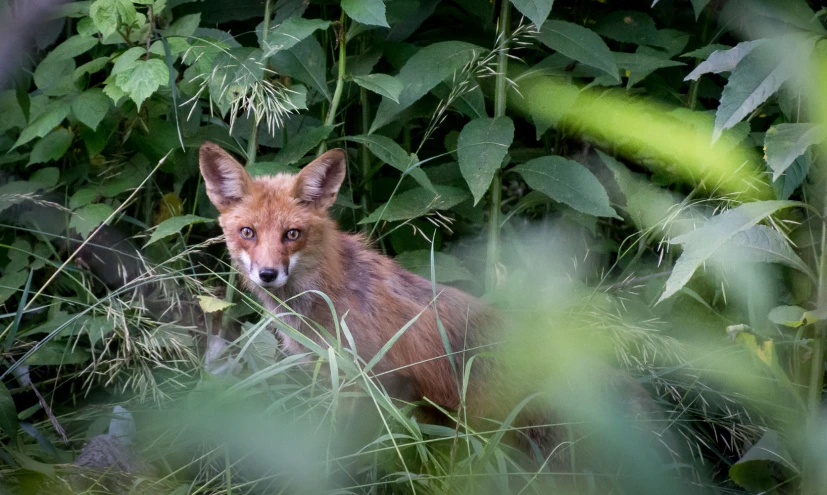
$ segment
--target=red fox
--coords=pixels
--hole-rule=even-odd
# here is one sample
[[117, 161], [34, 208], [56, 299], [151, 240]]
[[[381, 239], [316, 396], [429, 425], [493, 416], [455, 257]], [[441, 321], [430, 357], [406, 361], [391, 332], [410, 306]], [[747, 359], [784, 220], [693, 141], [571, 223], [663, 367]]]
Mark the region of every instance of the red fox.
[[[231, 258], [248, 287], [272, 313], [285, 313], [277, 300], [288, 301], [294, 311], [330, 330], [335, 326], [326, 300], [313, 292], [294, 297], [307, 291], [320, 291], [330, 298], [339, 316], [347, 313], [346, 319], [360, 357], [369, 361], [400, 329], [421, 314], [402, 336], [393, 344], [374, 369], [391, 397], [412, 402], [426, 398], [444, 408], [457, 410], [463, 403], [472, 415], [503, 419], [518, 402], [543, 387], [507, 373], [503, 366], [482, 355], [472, 363], [465, 402], [460, 393], [466, 363], [475, 352], [490, 351], [503, 334], [503, 320], [495, 309], [455, 288], [438, 285], [436, 297], [431, 282], [400, 267], [395, 261], [370, 249], [364, 237], [341, 232], [328, 214], [346, 174], [346, 155], [342, 149], [331, 149], [304, 167], [297, 175], [283, 173], [253, 179], [239, 162], [214, 143], [204, 143], [200, 150], [200, 165], [209, 198], [217, 208]], [[552, 440], [560, 434], [545, 426], [554, 415], [547, 400], [533, 400], [518, 417], [518, 422], [547, 455], [555, 448]], [[297, 316], [285, 316], [283, 321], [320, 344], [324, 341], [316, 330]], [[303, 346], [282, 332], [281, 339], [287, 353], [303, 353]], [[440, 322], [455, 360], [453, 368], [441, 335]], [[642, 389], [633, 387], [623, 394], [636, 402]]]
[[[200, 150], [200, 165], [209, 198], [219, 211], [219, 219], [232, 260], [244, 279], [246, 285], [272, 313], [285, 312], [270, 294], [283, 301], [309, 290], [324, 292], [332, 301], [339, 316], [347, 312], [347, 321], [360, 357], [369, 361], [395, 333], [421, 312], [417, 320], [388, 351], [375, 369], [377, 373], [396, 371], [382, 382], [397, 399], [416, 400], [425, 397], [444, 407], [455, 409], [460, 406], [457, 378], [448, 359], [437, 321], [437, 312], [458, 363], [463, 363], [462, 350], [479, 346], [481, 333], [499, 323], [496, 311], [475, 298], [451, 287], [437, 286], [436, 305], [431, 282], [404, 269], [391, 259], [370, 249], [362, 236], [341, 232], [328, 214], [346, 174], [346, 158], [343, 149], [332, 149], [305, 166], [298, 175], [280, 174], [253, 179], [239, 162], [214, 143], [204, 143]], [[289, 301], [293, 310], [328, 329], [333, 329], [332, 314], [326, 302], [316, 294], [309, 293]], [[286, 316], [284, 321], [318, 343], [321, 339], [315, 330], [295, 316]], [[280, 336], [287, 353], [303, 352], [302, 345], [282, 332]]]

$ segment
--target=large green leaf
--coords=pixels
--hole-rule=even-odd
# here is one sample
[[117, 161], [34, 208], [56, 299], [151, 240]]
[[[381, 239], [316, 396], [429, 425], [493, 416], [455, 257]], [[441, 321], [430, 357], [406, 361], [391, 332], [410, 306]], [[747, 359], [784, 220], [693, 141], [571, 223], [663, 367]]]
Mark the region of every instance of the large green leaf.
[[741, 459], [729, 468], [729, 477], [739, 485], [752, 493], [769, 492], [779, 484], [773, 477], [772, 473], [795, 465], [794, 459], [782, 442], [777, 432], [773, 430], [767, 430], [759, 441], [748, 450]]
[[136, 9], [130, 0], [95, 0], [91, 5], [89, 9], [90, 16], [96, 26], [104, 38], [116, 32], [121, 24], [129, 25], [136, 21], [137, 15]]
[[297, 162], [302, 158], [311, 150], [317, 147], [325, 139], [330, 135], [335, 126], [321, 126], [317, 127], [307, 127], [301, 131], [289, 141], [287, 145], [280, 150], [276, 155], [274, 159], [275, 162], [282, 165], [290, 165]]
[[814, 46], [814, 40], [792, 36], [782, 39], [760, 44], [742, 59], [734, 69], [722, 94], [719, 106], [716, 112], [715, 127], [713, 133], [713, 140], [717, 139], [723, 130], [733, 127], [765, 101], [780, 88], [782, 84], [793, 76], [798, 68], [805, 64]]
[[[445, 283], [462, 280], [474, 280], [473, 276], [469, 270], [462, 266], [459, 260], [453, 256], [440, 252], [434, 252], [434, 271], [437, 283]], [[414, 273], [430, 280], [431, 276], [431, 251], [427, 249], [418, 250], [405, 252], [395, 257], [395, 261], [408, 270]]]
[[526, 17], [536, 26], [542, 26], [552, 9], [554, 0], [511, 0], [511, 1], [518, 11]]
[[618, 217], [615, 211], [610, 205], [608, 195], [602, 185], [588, 169], [578, 162], [558, 156], [547, 156], [531, 160], [514, 168], [513, 171], [520, 173], [530, 187], [545, 194], [556, 201], [561, 202], [580, 212], [595, 216]]
[[75, 98], [72, 103], [72, 111], [75, 117], [81, 122], [93, 130], [96, 130], [98, 125], [106, 115], [111, 105], [111, 100], [101, 89], [93, 88], [82, 93]]
[[777, 180], [798, 157], [805, 153], [810, 146], [823, 142], [825, 137], [825, 128], [821, 125], [805, 123], [782, 123], [769, 128], [765, 136], [765, 153], [768, 166], [773, 170], [773, 181]]
[[52, 132], [36, 143], [32, 149], [28, 165], [39, 163], [44, 163], [61, 158], [69, 148], [73, 140], [74, 136], [72, 132], [64, 128], [59, 128]]
[[360, 76], [351, 76], [351, 79], [360, 86], [379, 95], [387, 98], [396, 103], [399, 103], [399, 96], [403, 89], [402, 81], [392, 76], [385, 74], [368, 74]]
[[[267, 39], [264, 44], [263, 48], [266, 58], [274, 53], [283, 50], [291, 48], [312, 34], [317, 30], [322, 30], [326, 29], [330, 26], [331, 22], [320, 19], [307, 19], [297, 16], [293, 16], [286, 19], [280, 24], [274, 27], [269, 31]], [[259, 32], [259, 39], [262, 37]]]
[[544, 23], [537, 37], [541, 42], [550, 48], [572, 59], [603, 71], [615, 80], [620, 81], [618, 68], [614, 56], [605, 43], [594, 31], [579, 25], [563, 21], [551, 20]]
[[417, 188], [406, 191], [392, 198], [390, 202], [379, 206], [366, 218], [359, 222], [362, 224], [383, 221], [401, 221], [421, 217], [434, 210], [446, 210], [470, 198], [468, 193], [460, 189], [446, 186], [435, 186], [436, 194], [424, 188]]
[[150, 245], [157, 241], [166, 237], [180, 232], [185, 227], [200, 223], [205, 223], [214, 222], [213, 219], [188, 214], [181, 216], [175, 216], [162, 221], [155, 229], [146, 244], [145, 247]]
[[20, 288], [25, 284], [29, 274], [25, 271], [18, 271], [6, 273], [0, 278], [0, 305], [8, 299], [8, 298], [17, 293]]
[[474, 197], [475, 205], [483, 197], [490, 185], [495, 172], [500, 168], [514, 137], [514, 125], [509, 117], [498, 117], [496, 118], [484, 118], [473, 120], [464, 126], [458, 138], [457, 151], [460, 169]]
[[626, 43], [630, 43], [640, 45], [651, 45], [660, 46], [661, 41], [654, 20], [648, 15], [642, 12], [617, 10], [608, 14], [598, 21], [594, 30], [599, 34], [607, 38]]
[[[750, 53], [753, 49], [767, 41], [762, 39], [760, 40], [742, 42], [732, 48], [727, 48], [714, 50], [707, 56], [705, 61], [701, 63], [688, 75], [684, 79], [685, 81], [692, 80], [696, 80], [702, 75], [708, 73], [714, 73], [731, 72], [746, 55]], [[703, 55], [698, 49], [696, 56]], [[713, 48], [716, 45], [708, 45]]]
[[68, 115], [70, 108], [68, 104], [61, 100], [52, 100], [46, 109], [39, 115], [23, 130], [12, 148], [12, 150], [36, 138], [45, 136], [61, 123]]
[[13, 444], [16, 444], [16, 440], [19, 424], [15, 404], [12, 396], [4, 384], [0, 381], [0, 429], [8, 435], [11, 439]]
[[421, 49], [405, 63], [397, 77], [402, 82], [403, 88], [396, 103], [388, 98], [383, 98], [381, 102], [369, 132], [371, 133], [389, 123], [401, 112], [425, 95], [441, 82], [463, 68], [468, 63], [487, 50], [472, 44], [458, 41], [447, 41], [431, 44]]
[[795, 252], [785, 237], [775, 229], [762, 225], [755, 225], [741, 232], [734, 236], [715, 253], [714, 258], [725, 266], [741, 263], [779, 263], [798, 270], [815, 280], [816, 276], [810, 268]]
[[116, 75], [116, 84], [120, 88], [135, 102], [136, 106], [140, 107], [142, 103], [161, 87], [169, 84], [169, 72], [167, 64], [163, 60], [153, 58], [149, 60], [140, 60], [136, 61], [128, 68]]
[[374, 25], [384, 27], [390, 27], [387, 21], [385, 13], [386, 11], [385, 6], [382, 0], [342, 0], [341, 5], [350, 18], [362, 24], [369, 25]]
[[696, 20], [698, 20], [700, 15], [709, 2], [711, 0], [691, 0], [692, 5], [695, 13]]
[[685, 65], [684, 63], [640, 53], [614, 53], [617, 63], [620, 68], [629, 71], [627, 87], [632, 87], [657, 69]]
[[327, 84], [324, 52], [321, 46], [315, 38], [308, 37], [289, 49], [275, 52], [271, 58], [271, 63], [277, 72], [285, 74], [302, 81], [321, 93], [330, 101], [332, 97]]
[[73, 228], [84, 238], [88, 237], [90, 233], [111, 215], [114, 210], [108, 204], [102, 203], [89, 204], [78, 209], [73, 214], [69, 224], [70, 228]]
[[365, 135], [349, 136], [345, 138], [350, 141], [365, 145], [376, 157], [400, 171], [406, 172], [424, 187], [435, 193], [434, 187], [430, 180], [423, 170], [418, 167], [408, 171], [411, 166], [419, 162], [418, 157], [414, 153], [409, 154], [400, 146], [392, 140], [384, 136], [375, 135]]
[[44, 344], [26, 359], [25, 363], [29, 365], [51, 365], [53, 366], [62, 365], [83, 364], [91, 358], [88, 352], [79, 346], [74, 346], [70, 343], [63, 344], [50, 341]]
[[710, 219], [699, 229], [672, 239], [670, 243], [683, 245], [683, 252], [678, 259], [667, 282], [663, 293], [658, 302], [662, 301], [680, 290], [691, 278], [695, 271], [721, 248], [738, 234], [750, 228], [771, 214], [781, 209], [797, 206], [798, 203], [790, 201], [763, 201], [748, 203], [715, 216]]

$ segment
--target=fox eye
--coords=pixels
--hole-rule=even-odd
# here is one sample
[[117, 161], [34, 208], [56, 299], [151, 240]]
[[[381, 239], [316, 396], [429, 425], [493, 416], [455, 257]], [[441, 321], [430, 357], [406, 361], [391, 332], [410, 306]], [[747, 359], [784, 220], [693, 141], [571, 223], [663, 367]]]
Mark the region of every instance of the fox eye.
[[249, 227], [242, 227], [240, 230], [240, 235], [243, 239], [250, 240], [254, 239], [255, 237], [255, 233], [253, 229]]
[[285, 239], [292, 241], [294, 241], [298, 239], [301, 235], [301, 231], [297, 229], [289, 229], [285, 234]]

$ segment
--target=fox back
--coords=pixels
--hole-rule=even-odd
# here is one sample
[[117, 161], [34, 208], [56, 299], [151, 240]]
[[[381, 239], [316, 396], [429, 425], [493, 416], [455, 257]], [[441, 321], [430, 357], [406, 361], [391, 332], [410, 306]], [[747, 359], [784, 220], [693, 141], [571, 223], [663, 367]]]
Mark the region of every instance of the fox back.
[[[346, 174], [346, 155], [342, 149], [331, 149], [303, 168], [299, 174], [283, 174], [252, 178], [243, 166], [217, 145], [205, 142], [200, 151], [200, 165], [209, 197], [220, 213], [219, 219], [232, 260], [248, 287], [272, 313], [310, 339], [320, 343], [326, 339], [303, 316], [327, 329], [335, 327], [328, 303], [314, 291], [326, 294], [332, 301], [338, 315], [347, 314], [346, 320], [361, 359], [370, 360], [403, 326], [416, 319], [385, 355], [376, 367], [390, 393], [400, 399], [415, 400], [425, 397], [444, 407], [457, 408], [460, 404], [456, 375], [449, 360], [438, 322], [442, 324], [460, 372], [467, 357], [464, 350], [474, 348], [484, 340], [483, 335], [498, 325], [497, 313], [476, 299], [454, 288], [437, 285], [436, 290], [430, 281], [406, 271], [391, 259], [370, 249], [363, 237], [341, 232], [328, 214]], [[278, 332], [287, 353], [302, 353], [304, 347], [284, 332]], [[280, 302], [286, 302], [293, 311], [287, 311]]]

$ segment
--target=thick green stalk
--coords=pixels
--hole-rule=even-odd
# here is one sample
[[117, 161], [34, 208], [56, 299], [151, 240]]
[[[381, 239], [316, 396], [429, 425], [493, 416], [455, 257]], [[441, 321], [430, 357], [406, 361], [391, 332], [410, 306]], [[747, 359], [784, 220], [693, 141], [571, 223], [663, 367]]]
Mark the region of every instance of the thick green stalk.
[[[344, 9], [342, 10], [340, 20], [338, 36], [339, 51], [338, 58], [338, 73], [336, 85], [330, 107], [324, 122], [324, 125], [328, 126], [334, 123], [343, 89], [346, 70], [346, 40], [345, 21], [346, 17]], [[326, 147], [324, 141], [319, 148], [317, 154], [324, 152]]]
[[[502, 188], [502, 175], [499, 168], [495, 174], [490, 187], [490, 206], [488, 227], [489, 231], [487, 250], [486, 290], [490, 291], [495, 288], [497, 279], [497, 268], [500, 257], [501, 192]], [[507, 54], [510, 23], [510, 12], [511, 8], [509, 0], [501, 0], [501, 11], [499, 21], [499, 34], [500, 42], [497, 66], [496, 88], [494, 98], [494, 117], [505, 116], [507, 87], [507, 70], [508, 58]]]
[[[257, 153], [258, 141], [258, 123], [254, 118], [248, 143], [247, 158], [247, 166], [255, 163]], [[273, 0], [265, 0], [265, 11], [262, 29], [261, 43], [260, 45], [263, 50], [266, 50], [265, 45], [270, 25], [272, 13]]]

